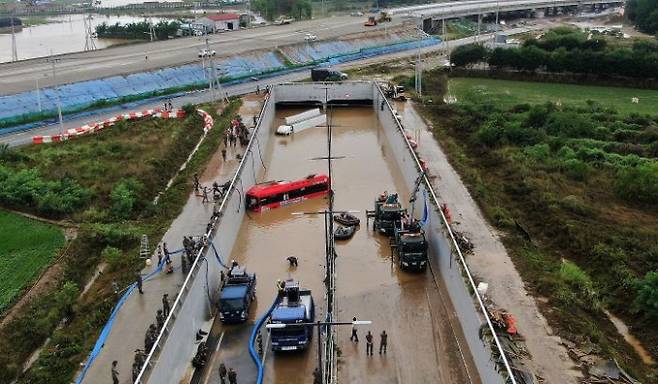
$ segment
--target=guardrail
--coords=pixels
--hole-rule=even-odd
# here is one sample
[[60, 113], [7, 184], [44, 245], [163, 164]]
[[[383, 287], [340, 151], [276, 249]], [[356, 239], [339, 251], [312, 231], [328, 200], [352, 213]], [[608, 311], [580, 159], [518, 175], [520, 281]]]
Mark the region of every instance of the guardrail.
[[194, 261], [180, 289], [178, 294], [171, 307], [171, 310], [165, 321], [163, 326], [146, 358], [141, 370], [134, 383], [138, 384], [147, 383], [154, 364], [157, 363], [156, 358], [158, 354], [163, 348], [168, 339], [170, 327], [173, 327], [174, 322], [184, 303], [187, 296], [204, 260], [213, 240], [213, 235], [223, 215], [226, 211], [228, 202], [237, 188], [237, 183], [246, 166], [247, 161], [251, 156], [247, 155], [253, 152], [254, 146], [259, 146], [257, 136], [261, 126], [262, 118], [265, 109], [268, 105], [268, 101], [271, 95], [268, 95], [259, 113], [257, 126], [251, 134], [249, 143], [245, 150], [244, 155], [238, 166], [231, 180], [229, 188], [221, 202], [217, 214], [211, 219], [212, 227], [204, 234], [208, 241], [197, 253]]
[[[481, 315], [485, 319], [486, 324], [494, 339], [495, 345], [501, 357], [505, 371], [508, 376], [510, 383], [516, 384], [513, 372], [506, 355], [489, 317], [483, 300], [478, 291], [472, 275], [450, 226], [440, 206], [439, 200], [427, 175], [423, 175], [423, 181], [424, 187], [429, 193], [432, 201], [436, 208], [440, 216], [443, 229], [448, 235], [452, 248], [458, 259], [458, 265], [466, 279], [468, 285], [469, 291], [473, 293], [476, 303]], [[401, 136], [419, 174], [424, 168], [421, 163], [406, 135], [403, 127], [398, 119], [394, 115], [392, 106], [386, 98], [379, 86], [375, 84], [377, 94], [379, 95], [378, 99], [385, 101], [386, 111], [392, 118], [395, 123], [398, 132]], [[450, 256], [452, 259], [452, 251]]]
[[519, 0], [507, 1], [477, 0], [476, 1], [454, 2], [426, 5], [413, 6], [393, 9], [388, 12], [394, 15], [408, 15], [416, 17], [446, 16], [453, 17], [466, 16], [493, 12], [498, 11], [502, 12], [528, 9], [547, 8], [584, 5], [603, 4], [615, 4], [625, 2], [620, 0]]

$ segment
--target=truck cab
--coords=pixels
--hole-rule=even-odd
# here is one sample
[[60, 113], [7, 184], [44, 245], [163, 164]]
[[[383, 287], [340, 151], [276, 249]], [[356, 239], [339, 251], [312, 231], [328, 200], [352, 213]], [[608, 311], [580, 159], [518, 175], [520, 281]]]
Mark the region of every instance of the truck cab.
[[287, 280], [280, 301], [270, 315], [269, 323], [274, 324], [285, 324], [286, 327], [270, 329], [271, 335], [271, 344], [273, 352], [303, 350], [308, 347], [311, 341], [313, 333], [313, 327], [306, 326], [301, 324], [308, 323], [312, 323], [315, 319], [314, 304], [310, 289], [301, 289], [298, 282], [291, 280]]
[[348, 76], [346, 73], [339, 71], [333, 70], [329, 68], [313, 68], [311, 71], [311, 75], [312, 81], [340, 81], [347, 80]]
[[248, 318], [250, 305], [255, 297], [256, 275], [247, 273], [245, 268], [235, 265], [229, 271], [222, 284], [218, 306], [219, 308], [219, 316], [222, 323], [238, 323], [245, 322]]
[[427, 249], [428, 247], [424, 232], [416, 220], [411, 223], [406, 225], [403, 223], [395, 228], [395, 240], [393, 247], [398, 254], [399, 264], [402, 269], [421, 271], [427, 269]]

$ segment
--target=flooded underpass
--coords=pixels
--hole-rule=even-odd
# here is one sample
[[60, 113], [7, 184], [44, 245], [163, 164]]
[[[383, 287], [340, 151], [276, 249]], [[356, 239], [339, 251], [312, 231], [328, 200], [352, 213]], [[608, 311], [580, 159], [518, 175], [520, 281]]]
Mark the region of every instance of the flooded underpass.
[[[358, 327], [360, 343], [350, 342], [351, 326], [338, 327], [338, 381], [346, 383], [376, 382], [384, 383], [478, 383], [477, 374], [472, 368], [467, 370], [468, 351], [463, 352], [453, 327], [459, 327], [446, 294], [435, 283], [430, 272], [412, 273], [401, 271], [392, 260], [389, 239], [372, 231], [372, 224], [366, 225], [365, 209], [373, 209], [374, 198], [384, 191], [400, 193], [402, 204], [408, 206], [409, 195], [374, 111], [372, 107], [336, 107], [330, 112], [333, 129], [333, 156], [345, 156], [333, 162], [333, 188], [335, 192], [335, 210], [357, 210], [361, 225], [352, 239], [337, 242], [336, 276], [337, 296], [337, 321], [350, 321], [352, 317], [373, 321], [372, 325]], [[316, 318], [325, 318], [324, 252], [324, 223], [321, 215], [296, 215], [292, 213], [324, 210], [327, 206], [327, 199], [317, 198], [298, 204], [261, 213], [248, 213], [241, 225], [240, 232], [230, 257], [257, 275], [257, 298], [251, 309], [247, 325], [214, 326], [213, 333], [220, 341], [201, 382], [218, 383], [218, 367], [221, 362], [237, 371], [239, 382], [256, 382], [257, 371], [248, 354], [248, 340], [253, 324], [270, 306], [276, 295], [276, 280], [290, 277], [300, 281], [301, 286], [312, 290], [316, 306]], [[262, 158], [266, 168], [262, 180], [295, 180], [314, 173], [327, 173], [326, 161], [311, 160], [327, 154], [326, 128], [313, 128], [285, 137], [275, 137]], [[315, 334], [309, 349], [300, 353], [272, 353], [269, 344], [265, 346], [265, 383], [310, 383], [317, 363], [317, 339]], [[384, 355], [378, 355], [379, 335], [384, 329], [388, 335], [388, 352]], [[304, 109], [277, 109], [275, 127], [286, 117], [298, 113]], [[374, 356], [366, 356], [365, 336], [368, 330], [374, 335]], [[288, 268], [287, 256], [295, 256], [299, 261], [298, 268]], [[264, 342], [268, 340], [267, 332], [263, 332]]]

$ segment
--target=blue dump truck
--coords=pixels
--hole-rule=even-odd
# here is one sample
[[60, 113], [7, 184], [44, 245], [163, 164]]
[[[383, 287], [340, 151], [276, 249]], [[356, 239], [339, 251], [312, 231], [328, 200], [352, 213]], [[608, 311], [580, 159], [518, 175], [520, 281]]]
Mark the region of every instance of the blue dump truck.
[[291, 280], [287, 280], [283, 289], [281, 300], [270, 315], [269, 323], [274, 324], [286, 325], [283, 327], [270, 329], [272, 350], [276, 352], [279, 351], [287, 351], [304, 350], [309, 346], [313, 332], [313, 327], [301, 324], [314, 322], [315, 317], [314, 308], [314, 302], [310, 290], [306, 289], [300, 289], [298, 282]]
[[250, 305], [255, 297], [256, 279], [256, 275], [247, 273], [245, 268], [235, 265], [229, 270], [222, 283], [219, 303], [219, 316], [222, 323], [236, 323], [245, 322], [248, 317]]

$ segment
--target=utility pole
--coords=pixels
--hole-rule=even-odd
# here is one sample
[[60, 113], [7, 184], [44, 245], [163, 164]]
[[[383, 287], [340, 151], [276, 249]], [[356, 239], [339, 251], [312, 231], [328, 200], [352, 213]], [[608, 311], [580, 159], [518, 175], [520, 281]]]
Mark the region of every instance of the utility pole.
[[40, 96], [39, 81], [39, 77], [37, 77], [36, 80], [36, 95], [39, 112], [42, 112], [42, 108]]
[[418, 43], [417, 56], [415, 68], [415, 89], [417, 94], [422, 97], [422, 68], [421, 53], [421, 49], [423, 37], [424, 32], [422, 28], [423, 22], [423, 17], [421, 14], [419, 22], [419, 27], [417, 27], [419, 34]]
[[96, 47], [94, 39], [94, 32], [92, 29], [92, 24], [91, 22], [92, 18], [92, 14], [83, 14], [83, 21], [85, 32], [85, 46], [84, 51], [96, 50]]
[[12, 37], [12, 61], [18, 61], [17, 48], [15, 34], [14, 19], [14, 15], [10, 16], [11, 31]]
[[56, 70], [56, 62], [60, 60], [52, 57], [52, 49], [50, 53], [51, 53], [49, 61], [51, 62], [54, 87], [56, 97], [56, 101], [58, 113], [58, 117], [60, 129], [60, 132], [63, 136], [64, 132], [63, 119], [62, 117], [61, 104], [58, 83], [57, 85]]

